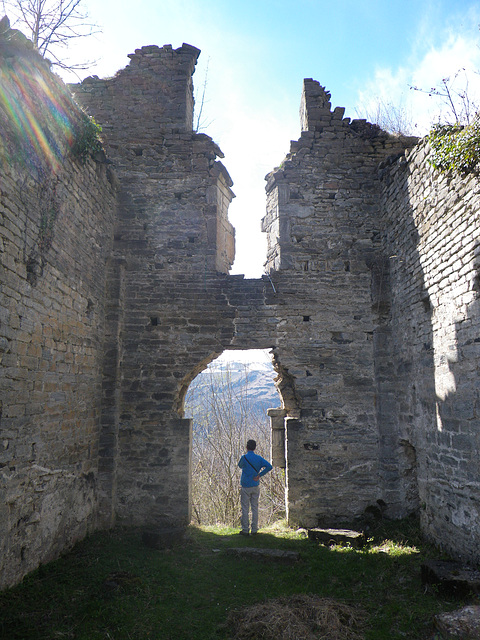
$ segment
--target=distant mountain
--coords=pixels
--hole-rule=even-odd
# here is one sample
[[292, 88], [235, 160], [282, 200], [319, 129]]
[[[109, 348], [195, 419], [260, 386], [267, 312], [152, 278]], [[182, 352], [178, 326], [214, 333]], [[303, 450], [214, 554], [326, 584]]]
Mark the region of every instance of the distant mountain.
[[185, 402], [185, 411], [186, 417], [194, 414], [196, 406], [200, 405], [207, 397], [213, 393], [229, 406], [237, 404], [243, 406], [248, 405], [249, 410], [257, 414], [266, 414], [267, 409], [281, 406], [281, 399], [275, 388], [273, 380], [276, 375], [271, 364], [267, 362], [256, 362], [248, 363], [237, 361], [220, 362], [215, 361], [194, 379], [189, 388]]

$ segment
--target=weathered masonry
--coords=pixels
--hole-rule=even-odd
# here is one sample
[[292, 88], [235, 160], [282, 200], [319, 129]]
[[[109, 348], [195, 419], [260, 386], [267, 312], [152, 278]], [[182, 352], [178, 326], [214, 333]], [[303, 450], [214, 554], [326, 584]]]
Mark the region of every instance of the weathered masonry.
[[308, 526], [351, 521], [373, 506], [393, 518], [419, 511], [425, 534], [458, 557], [480, 560], [480, 511], [478, 360], [478, 233], [479, 185], [476, 179], [438, 175], [426, 162], [427, 145], [414, 139], [393, 137], [367, 122], [344, 119], [343, 109], [331, 109], [329, 94], [314, 80], [305, 80], [301, 105], [302, 135], [280, 167], [267, 176], [267, 210], [262, 225], [268, 236], [267, 277], [249, 280], [228, 274], [234, 255], [234, 232], [227, 218], [233, 185], [219, 148], [208, 136], [192, 132], [192, 77], [199, 51], [190, 45], [141, 48], [131, 55], [130, 64], [110, 79], [89, 78], [71, 88], [76, 100], [102, 127], [106, 152], [93, 158], [71, 153], [84, 119], [68, 91], [39, 57], [10, 34], [0, 41], [1, 213], [0, 406], [0, 586], [12, 585], [41, 562], [53, 558], [89, 531], [119, 523], [140, 526], [185, 525], [189, 520], [189, 462], [191, 423], [183, 417], [183, 400], [190, 381], [224, 349], [271, 348], [282, 406], [271, 412], [276, 464], [286, 466], [289, 521]]

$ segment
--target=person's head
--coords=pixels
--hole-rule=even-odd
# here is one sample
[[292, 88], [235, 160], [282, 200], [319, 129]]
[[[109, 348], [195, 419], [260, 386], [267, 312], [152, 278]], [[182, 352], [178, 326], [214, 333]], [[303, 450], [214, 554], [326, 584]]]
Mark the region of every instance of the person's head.
[[246, 445], [247, 451], [254, 451], [256, 447], [256, 441], [252, 439], [248, 440]]

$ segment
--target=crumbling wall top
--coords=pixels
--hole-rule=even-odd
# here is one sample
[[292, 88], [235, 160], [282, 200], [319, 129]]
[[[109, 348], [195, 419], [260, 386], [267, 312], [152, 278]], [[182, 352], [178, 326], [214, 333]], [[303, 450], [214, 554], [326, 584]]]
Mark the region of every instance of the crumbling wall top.
[[113, 78], [101, 79], [93, 75], [70, 87], [80, 102], [103, 125], [105, 134], [113, 126], [123, 122], [123, 137], [130, 139], [156, 139], [165, 132], [192, 132], [194, 103], [192, 75], [200, 52], [197, 48], [184, 43], [181, 47], [174, 49], [168, 44], [161, 47], [154, 45], [145, 46], [128, 55], [130, 62], [126, 67], [118, 71]]
[[348, 126], [351, 132], [369, 138], [381, 136], [388, 137], [390, 134], [382, 130], [378, 125], [370, 123], [363, 119], [356, 119], [352, 121], [348, 118], [344, 118], [345, 108], [341, 107], [336, 107], [332, 112], [330, 99], [331, 95], [319, 82], [310, 78], [304, 80], [303, 88], [300, 107], [300, 119], [302, 132], [322, 132], [326, 126], [338, 129]]
[[326, 91], [324, 87], [312, 79], [304, 79], [303, 89], [301, 98], [300, 111], [301, 132], [306, 131], [314, 130], [316, 124], [321, 120], [322, 116], [326, 116], [330, 117], [331, 104], [330, 100], [331, 96], [330, 92]]
[[130, 66], [145, 66], [149, 64], [149, 59], [159, 59], [176, 55], [184, 56], [184, 62], [191, 65], [190, 74], [192, 74], [201, 50], [189, 44], [183, 43], [181, 47], [173, 49], [172, 45], [167, 44], [162, 47], [155, 45], [148, 45], [135, 50], [135, 52], [127, 56], [131, 61]]

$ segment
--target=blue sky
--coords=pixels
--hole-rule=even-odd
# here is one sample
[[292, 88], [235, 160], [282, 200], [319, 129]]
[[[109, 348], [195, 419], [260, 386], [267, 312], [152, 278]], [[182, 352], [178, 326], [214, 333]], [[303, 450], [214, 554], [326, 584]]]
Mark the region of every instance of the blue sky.
[[480, 1], [458, 0], [138, 0], [83, 0], [91, 16], [102, 28], [103, 32], [83, 43], [84, 51], [72, 50], [72, 56], [98, 57], [98, 65], [84, 76], [94, 74], [104, 77], [129, 64], [127, 55], [145, 44], [172, 44], [175, 48], [186, 42], [202, 50], [194, 79], [197, 88], [203, 84], [207, 62], [208, 68], [205, 119], [209, 123], [204, 132], [212, 136], [226, 155], [224, 162], [233, 179], [236, 196], [230, 210], [230, 218], [237, 231], [237, 259], [233, 271], [251, 277], [260, 277], [265, 259], [265, 239], [260, 232], [260, 222], [265, 210], [264, 176], [282, 161], [289, 148], [289, 141], [300, 136], [298, 111], [303, 77], [313, 77], [332, 93], [332, 107], [343, 106], [351, 118], [367, 116], [379, 100], [403, 106], [421, 135], [437, 117], [441, 104], [424, 94], [409, 90], [409, 84], [429, 88], [463, 67], [469, 68], [469, 87], [472, 94], [477, 93], [480, 77], [474, 70], [480, 70]]

